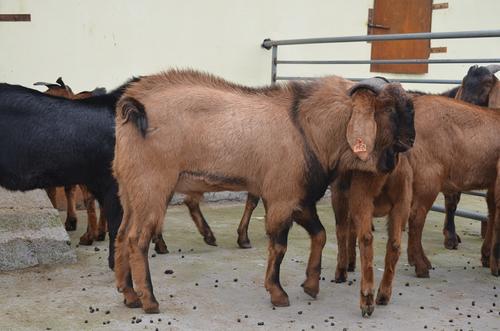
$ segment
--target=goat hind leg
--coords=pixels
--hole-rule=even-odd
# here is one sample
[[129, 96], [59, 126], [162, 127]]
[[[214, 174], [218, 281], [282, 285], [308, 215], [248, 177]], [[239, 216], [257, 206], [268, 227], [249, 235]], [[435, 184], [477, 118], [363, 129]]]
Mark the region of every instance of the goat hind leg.
[[248, 235], [248, 229], [251, 216], [254, 210], [257, 206], [260, 199], [259, 197], [248, 193], [244, 212], [237, 231], [238, 235], [238, 239], [237, 242], [240, 248], [246, 249], [252, 247]]
[[206, 244], [213, 246], [217, 246], [215, 237], [210, 227], [206, 221], [200, 209], [199, 205], [202, 195], [200, 194], [192, 194], [185, 197], [184, 202], [188, 208], [192, 219], [196, 226], [199, 232], [203, 237]]
[[454, 216], [459, 202], [461, 194], [459, 193], [445, 194], [445, 205], [446, 213], [445, 222], [443, 230], [444, 238], [444, 244], [445, 248], [452, 250], [457, 249], [458, 245], [461, 241], [460, 238], [456, 232]]
[[80, 245], [92, 245], [93, 241], [97, 239], [97, 220], [95, 206], [95, 201], [92, 195], [85, 186], [81, 185], [80, 187], [84, 199], [84, 203], [87, 211], [87, 231], [80, 238]]

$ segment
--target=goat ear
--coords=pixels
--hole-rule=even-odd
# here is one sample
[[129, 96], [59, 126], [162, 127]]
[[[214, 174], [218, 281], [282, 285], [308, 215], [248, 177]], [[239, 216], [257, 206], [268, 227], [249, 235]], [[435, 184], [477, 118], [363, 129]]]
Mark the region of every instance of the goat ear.
[[491, 108], [496, 108], [500, 109], [500, 81], [497, 81], [491, 90], [489, 96], [489, 100], [488, 107]]
[[377, 127], [375, 120], [375, 95], [370, 91], [363, 89], [364, 90], [359, 90], [351, 97], [353, 106], [351, 116], [347, 128], [346, 135], [349, 146], [359, 159], [363, 161], [367, 161], [370, 154], [374, 149]]

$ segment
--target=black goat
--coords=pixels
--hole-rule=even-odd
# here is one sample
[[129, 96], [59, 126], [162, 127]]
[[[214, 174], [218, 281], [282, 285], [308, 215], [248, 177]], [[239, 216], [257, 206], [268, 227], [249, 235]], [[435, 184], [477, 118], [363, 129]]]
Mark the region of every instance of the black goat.
[[70, 100], [60, 97], [47, 95], [38, 91], [20, 86], [1, 83], [0, 91], [0, 186], [10, 190], [23, 191], [42, 188], [80, 184], [85, 184], [104, 209], [108, 224], [110, 239], [108, 263], [110, 267], [114, 268], [114, 239], [122, 219], [122, 210], [118, 196], [117, 184], [111, 172], [111, 164], [114, 155], [115, 135], [115, 105], [128, 83], [109, 93], [80, 100]]

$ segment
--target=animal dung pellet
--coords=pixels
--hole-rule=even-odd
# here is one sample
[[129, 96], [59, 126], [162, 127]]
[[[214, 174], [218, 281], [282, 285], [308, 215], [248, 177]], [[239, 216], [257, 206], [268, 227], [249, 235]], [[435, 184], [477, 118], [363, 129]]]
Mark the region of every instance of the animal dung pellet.
[[258, 322], [257, 325], [259, 326], [263, 326], [264, 324], [264, 322]]
[[168, 275], [172, 274], [175, 272], [171, 269], [166, 269], [164, 273]]
[[94, 251], [98, 252], [99, 250], [100, 252], [100, 248], [98, 247], [94, 247]]

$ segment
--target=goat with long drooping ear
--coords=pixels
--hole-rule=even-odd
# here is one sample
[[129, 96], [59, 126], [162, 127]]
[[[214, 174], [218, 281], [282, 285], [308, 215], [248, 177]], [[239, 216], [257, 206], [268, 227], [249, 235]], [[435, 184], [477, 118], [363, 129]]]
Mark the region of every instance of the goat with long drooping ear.
[[311, 248], [303, 290], [314, 298], [318, 294], [322, 251], [326, 238], [325, 231], [317, 215], [315, 204], [323, 195], [328, 185], [336, 175], [355, 170], [362, 174], [352, 191], [361, 193], [351, 200], [353, 204], [352, 217], [356, 223], [362, 259], [361, 306], [363, 315], [373, 313], [373, 253], [371, 227], [373, 200], [380, 175], [392, 171], [397, 164], [397, 151], [412, 147], [414, 136], [412, 102], [400, 85], [375, 79], [357, 84], [338, 77], [329, 77], [308, 83], [291, 82], [287, 85], [258, 89], [236, 85], [213, 76], [191, 71], [173, 71], [142, 78], [127, 89], [117, 105], [115, 158], [113, 162], [113, 170], [119, 184], [120, 199], [124, 208], [124, 216], [116, 241], [116, 278], [118, 290], [124, 294], [125, 304], [130, 307], [142, 306], [147, 313], [158, 312], [159, 307], [153, 293], [147, 254], [148, 244], [152, 236], [161, 232], [167, 203], [174, 192], [189, 193], [226, 190], [246, 191], [263, 199], [266, 211], [266, 231], [269, 237], [269, 255], [265, 285], [275, 306], [288, 306], [289, 300], [280, 283], [280, 266], [286, 252], [289, 227], [295, 222], [305, 228], [311, 239]]
[[[500, 82], [495, 75], [500, 69], [500, 65], [496, 64], [485, 66], [473, 66], [468, 70], [467, 75], [463, 78], [462, 83], [457, 92], [455, 98], [461, 100], [480, 106], [492, 108], [500, 108]], [[460, 200], [460, 193], [444, 194], [445, 199], [446, 215], [443, 231], [444, 237], [444, 246], [449, 249], [457, 249], [460, 239], [456, 232], [454, 218], [458, 203]], [[486, 230], [484, 222], [481, 227], [483, 238]]]

